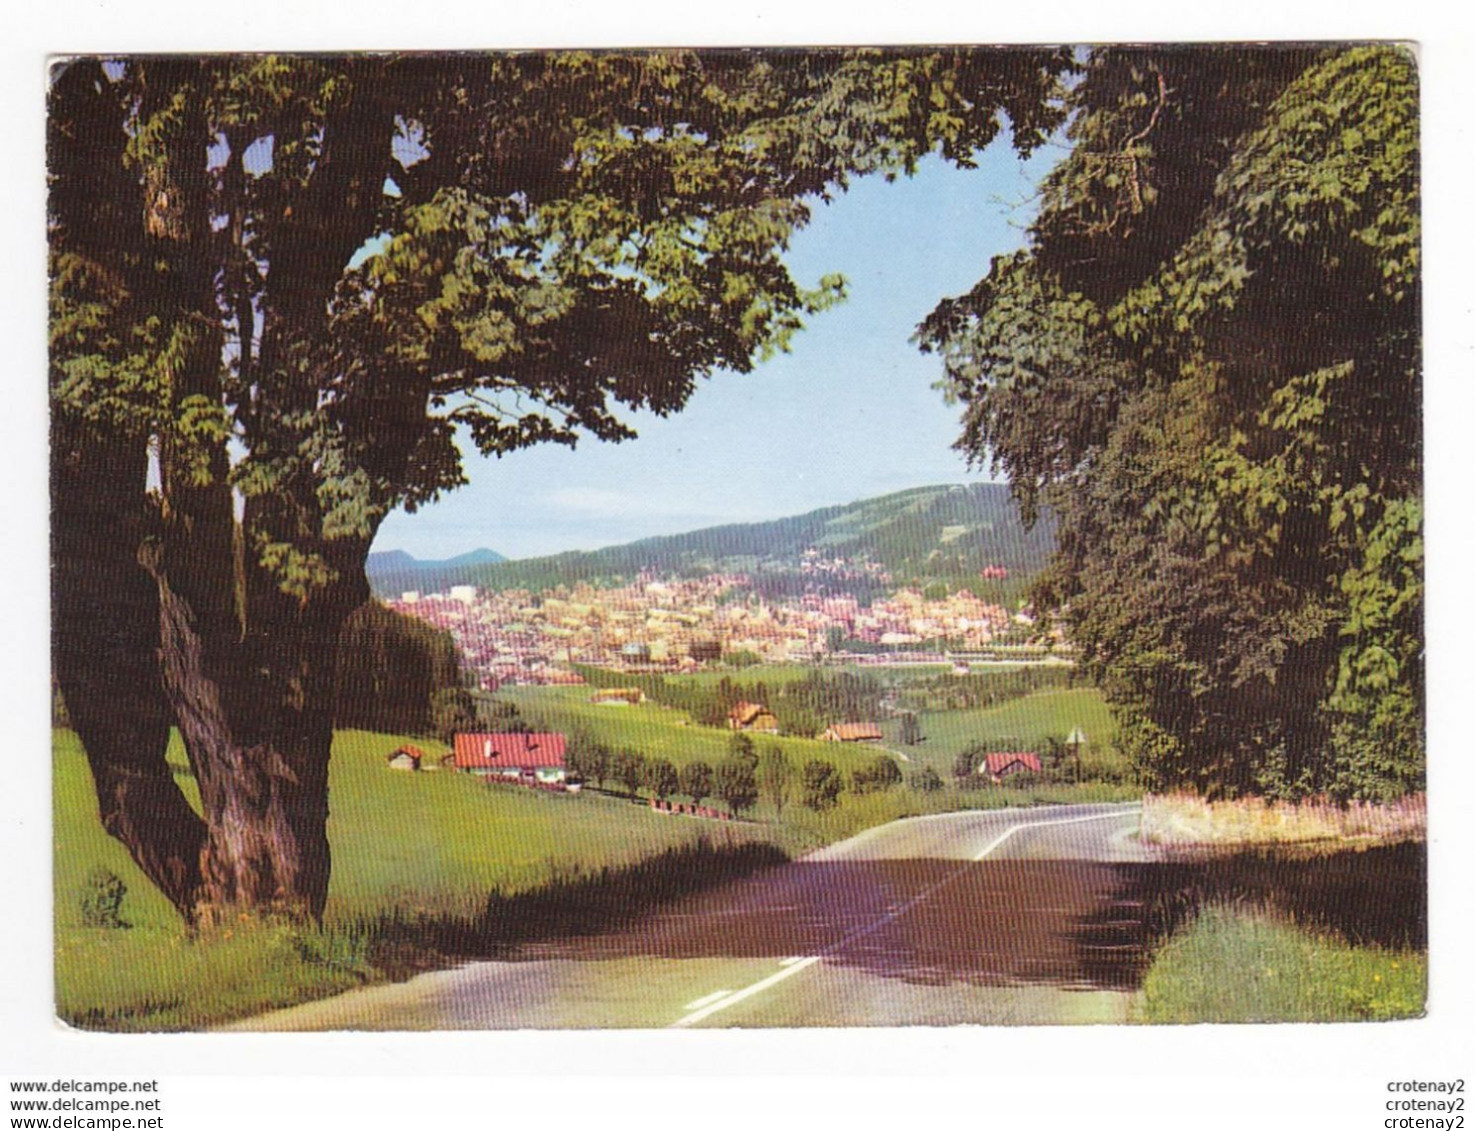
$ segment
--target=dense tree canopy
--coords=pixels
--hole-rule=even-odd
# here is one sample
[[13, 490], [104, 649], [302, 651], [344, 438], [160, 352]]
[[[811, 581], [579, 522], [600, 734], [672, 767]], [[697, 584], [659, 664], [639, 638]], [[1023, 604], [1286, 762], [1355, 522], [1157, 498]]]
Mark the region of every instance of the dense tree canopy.
[[949, 388], [965, 406], [961, 449], [1005, 471], [1026, 509], [1046, 500], [1060, 517], [1060, 550], [1041, 588], [1044, 601], [1062, 610], [1123, 723], [1122, 737], [1150, 785], [1211, 791], [1382, 797], [1423, 783], [1423, 691], [1417, 82], [1412, 57], [1393, 46], [1357, 46], [1324, 51], [1277, 47], [1096, 49], [1072, 92], [1071, 153], [1048, 179], [1027, 250], [998, 260], [970, 294], [942, 303], [920, 330], [922, 344], [943, 354]]
[[[187, 917], [209, 920], [234, 905], [320, 916], [328, 888], [327, 763], [332, 724], [334, 651], [344, 619], [367, 598], [362, 565], [377, 526], [394, 507], [419, 507], [463, 479], [457, 432], [491, 455], [542, 442], [630, 438], [619, 409], [680, 410], [700, 379], [720, 369], [745, 371], [843, 292], [839, 278], [797, 283], [781, 258], [791, 235], [853, 175], [906, 173], [929, 151], [964, 165], [1008, 123], [1022, 152], [1039, 144], [1060, 121], [1057, 78], [1071, 63], [1064, 50], [957, 51], [666, 52], [77, 59], [58, 64], [51, 87], [49, 129], [55, 674], [92, 766], [104, 822]], [[201, 791], [203, 819], [186, 804], [162, 759], [169, 726], [180, 727]]]
[[[339, 726], [399, 734], [441, 733], [435, 709], [448, 699], [470, 698], [460, 686], [460, 656], [450, 633], [371, 601], [352, 614], [344, 623], [338, 643], [334, 723]], [[474, 722], [474, 708], [464, 714]]]

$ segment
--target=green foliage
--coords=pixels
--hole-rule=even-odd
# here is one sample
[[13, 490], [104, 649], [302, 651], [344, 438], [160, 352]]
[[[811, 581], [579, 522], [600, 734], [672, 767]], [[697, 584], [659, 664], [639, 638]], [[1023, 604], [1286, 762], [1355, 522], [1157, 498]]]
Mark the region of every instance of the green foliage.
[[645, 780], [646, 772], [646, 760], [638, 752], [630, 750], [616, 751], [611, 757], [609, 764], [609, 776], [615, 781], [623, 784], [629, 797], [635, 798], [639, 788]]
[[901, 718], [900, 740], [904, 745], [915, 746], [925, 739], [915, 712], [906, 712]]
[[375, 602], [369, 602], [348, 618], [340, 634], [337, 657], [335, 721], [341, 726], [414, 734], [435, 733], [443, 738], [457, 729], [474, 729], [475, 710], [469, 696], [459, 689], [459, 655], [450, 634], [411, 617], [399, 614]]
[[757, 779], [761, 794], [774, 808], [776, 815], [781, 818], [784, 807], [791, 796], [795, 775], [795, 768], [781, 747], [776, 744], [769, 744], [761, 754], [757, 774]]
[[850, 786], [853, 793], [860, 794], [875, 792], [883, 792], [902, 782], [902, 775], [899, 767], [891, 757], [879, 753], [866, 765], [852, 771], [850, 777]]
[[[70, 1024], [91, 1028], [143, 1030], [204, 1028], [240, 1017], [339, 993], [404, 971], [394, 952], [378, 952], [374, 928], [385, 921], [423, 925], [446, 919], [476, 921], [492, 899], [509, 900], [552, 887], [570, 876], [612, 875], [677, 850], [686, 854], [677, 863], [690, 870], [701, 840], [714, 837], [718, 848], [748, 845], [761, 830], [752, 824], [714, 829], [709, 822], [673, 821], [606, 798], [486, 787], [474, 776], [448, 773], [397, 774], [384, 769], [386, 757], [410, 737], [347, 731], [335, 735], [330, 832], [338, 857], [323, 931], [233, 921], [220, 931], [191, 935], [120, 844], [108, 837], [96, 819], [96, 798], [80, 743], [69, 730], [54, 734], [52, 795], [57, 844], [54, 866], [57, 1014]], [[103, 931], [83, 924], [78, 896], [94, 868], [106, 869], [127, 887], [123, 912], [133, 928]], [[198, 802], [182, 745], [175, 737], [168, 764], [194, 802]], [[443, 750], [428, 740], [423, 744], [434, 758]]]
[[740, 814], [753, 806], [758, 798], [755, 770], [756, 761], [737, 755], [732, 755], [719, 762], [714, 771], [714, 793], [724, 801], [735, 815]]
[[1427, 954], [1352, 945], [1243, 908], [1207, 907], [1156, 955], [1142, 988], [1142, 1020], [1153, 1023], [1317, 1022], [1402, 1019], [1424, 1015], [1427, 991]]
[[684, 764], [679, 770], [677, 790], [691, 798], [693, 804], [700, 805], [703, 800], [713, 793], [713, 769], [705, 762], [698, 760]]
[[[1072, 67], [1067, 50], [845, 49], [771, 53], [656, 51], [70, 58], [50, 72], [48, 140], [53, 505], [61, 542], [95, 539], [91, 502], [107, 491], [111, 551], [69, 563], [69, 596], [136, 585], [141, 562], [178, 616], [139, 618], [123, 697], [158, 699], [162, 687], [199, 760], [260, 744], [268, 795], [290, 795], [294, 836], [271, 840], [287, 903], [308, 916], [320, 915], [329, 877], [323, 838], [333, 696], [330, 653], [345, 618], [368, 597], [363, 568], [377, 528], [397, 507], [412, 511], [465, 481], [459, 434], [490, 456], [541, 444], [633, 438], [629, 414], [680, 412], [701, 379], [721, 371], [747, 372], [845, 293], [838, 275], [796, 281], [783, 255], [816, 206], [859, 175], [911, 173], [929, 152], [963, 167], [1008, 124], [1021, 154], [1040, 144], [1061, 121], [1059, 77]], [[157, 772], [163, 751], [104, 752], [119, 726], [102, 723], [87, 739], [91, 755]], [[211, 788], [251, 794], [245, 806], [211, 805], [248, 821], [268, 809], [225, 757]], [[87, 682], [99, 651], [83, 644], [58, 653], [64, 687]], [[138, 834], [183, 844], [199, 832], [176, 804], [178, 828]], [[259, 846], [269, 842], [245, 829], [211, 843]], [[222, 850], [219, 868], [255, 866]]]
[[443, 688], [434, 694], [432, 701], [433, 732], [440, 741], [450, 743], [456, 733], [475, 731], [477, 718], [474, 700], [465, 688]]
[[646, 761], [642, 769], [642, 784], [651, 795], [662, 801], [678, 791], [679, 786], [678, 771], [670, 760], [663, 758], [656, 758]]
[[114, 871], [102, 866], [96, 866], [88, 874], [78, 896], [80, 921], [86, 927], [116, 929], [129, 927], [122, 917], [122, 906], [128, 890], [124, 881]]
[[970, 294], [942, 304], [920, 330], [921, 343], [942, 353], [950, 391], [964, 404], [963, 450], [1005, 471], [1026, 512], [1047, 501], [1060, 521], [1060, 549], [1037, 589], [1039, 603], [1065, 613], [1088, 676], [1102, 688], [1121, 721], [1120, 741], [1150, 787], [1189, 787], [1210, 793], [1387, 798], [1423, 783], [1423, 703], [1417, 82], [1411, 57], [1397, 47], [1359, 46], [1323, 51], [1280, 48], [1094, 50], [1072, 98], [1074, 151], [1051, 176], [1029, 250], [1000, 260]]
[[733, 759], [747, 763], [751, 767], [756, 767], [758, 760], [756, 745], [751, 736], [745, 733], [739, 732], [732, 735], [729, 741], [729, 756]]
[[[1041, 570], [1055, 544], [1054, 518], [1047, 510], [1033, 527], [1026, 527], [1006, 485], [977, 482], [966, 486], [928, 486], [766, 522], [725, 526], [641, 540], [625, 545], [508, 562], [445, 566], [417, 571], [412, 587], [431, 590], [469, 583], [496, 591], [525, 588], [534, 591], [578, 584], [625, 584], [646, 569], [679, 576], [704, 576], [713, 572], [748, 572], [751, 582], [741, 595], [760, 595], [770, 600], [802, 596], [815, 580], [797, 567], [801, 553], [813, 546], [854, 563], [869, 563], [890, 573], [896, 583], [920, 586], [936, 582], [940, 595], [962, 589], [1011, 607], [1024, 597], [1028, 580]], [[869, 572], [827, 577], [830, 591], [849, 592], [865, 605], [891, 588]], [[371, 571], [376, 592], [388, 597], [406, 587], [404, 576]], [[1004, 565], [1011, 574], [1007, 580], [982, 581], [978, 572], [989, 565]], [[701, 663], [718, 659], [711, 641], [694, 642]], [[965, 532], [944, 542], [942, 531]]]
[[801, 804], [818, 813], [836, 806], [843, 784], [843, 777], [832, 763], [821, 759], [812, 759], [804, 765], [801, 776]]
[[[911, 714], [924, 711], [952, 711], [994, 707], [1044, 690], [1073, 688], [1082, 682], [1078, 669], [1073, 666], [1060, 665], [1013, 668], [960, 676], [949, 673], [933, 675], [921, 680], [909, 680], [898, 691], [898, 702]], [[907, 722], [903, 715], [901, 740], [909, 746], [917, 743], [907, 741]], [[920, 724], [918, 720], [917, 737], [920, 742]]]
[[[786, 678], [770, 689], [765, 682], [739, 683], [725, 675], [715, 684], [689, 679], [579, 667], [579, 672], [592, 687], [637, 687], [653, 702], [687, 712], [696, 723], [714, 727], [727, 725], [730, 710], [739, 702], [761, 703], [774, 713], [783, 734], [809, 738], [818, 735], [830, 721], [866, 721], [876, 718], [888, 689], [878, 677], [868, 673], [805, 671], [800, 678]], [[752, 738], [741, 732], [732, 737], [733, 748], [753, 757]]]

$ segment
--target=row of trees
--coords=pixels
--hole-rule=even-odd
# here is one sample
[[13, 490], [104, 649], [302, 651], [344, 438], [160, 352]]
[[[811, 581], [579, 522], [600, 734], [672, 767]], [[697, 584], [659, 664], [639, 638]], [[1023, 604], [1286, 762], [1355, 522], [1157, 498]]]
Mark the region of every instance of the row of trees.
[[[781, 818], [784, 807], [794, 800], [817, 812], [834, 806], [845, 788], [856, 794], [883, 792], [903, 782], [900, 769], [892, 758], [881, 753], [846, 776], [828, 759], [811, 759], [798, 768], [777, 743], [767, 743], [760, 749], [746, 734], [733, 735], [729, 753], [714, 766], [698, 759], [678, 767], [666, 757], [647, 757], [632, 749], [616, 749], [605, 744], [588, 731], [574, 731], [567, 739], [567, 767], [569, 774], [603, 789], [610, 785], [620, 786], [632, 800], [642, 791], [661, 802], [677, 795], [687, 796], [697, 806], [710, 797], [721, 800], [735, 816], [750, 810], [760, 799], [767, 801]], [[914, 780], [913, 785], [924, 791], [942, 787], [934, 773], [931, 778]]]
[[1122, 723], [1119, 741], [1150, 787], [1295, 796], [1324, 791], [1345, 798], [1381, 798], [1422, 787], [1424, 771], [1419, 152], [1417, 77], [1412, 53], [1391, 45], [1297, 46], [1094, 48], [1069, 96], [1071, 153], [1047, 179], [1026, 250], [997, 259], [971, 293], [942, 303], [919, 329], [921, 345], [942, 354], [948, 389], [964, 407], [960, 450], [1005, 472], [1026, 514], [1048, 503], [1059, 523], [1059, 549], [1035, 597], [1041, 607], [1063, 610], [1089, 677], [1103, 689]]
[[714, 767], [701, 759], [689, 762], [678, 768], [666, 757], [648, 757], [633, 749], [612, 748], [587, 731], [576, 731], [568, 736], [566, 763], [569, 775], [603, 788], [610, 784], [620, 785], [633, 800], [641, 789], [661, 802], [680, 793], [698, 805], [711, 796], [723, 801], [735, 816], [752, 808], [759, 798], [761, 780], [764, 794], [781, 810], [784, 801], [787, 760], [777, 747], [760, 757], [750, 745], [737, 746]]

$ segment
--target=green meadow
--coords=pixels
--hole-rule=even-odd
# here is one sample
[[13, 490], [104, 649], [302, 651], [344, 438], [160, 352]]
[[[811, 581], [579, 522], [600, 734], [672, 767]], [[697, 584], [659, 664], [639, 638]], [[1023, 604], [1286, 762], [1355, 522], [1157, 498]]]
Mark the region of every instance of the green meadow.
[[920, 713], [919, 720], [924, 741], [908, 747], [900, 743], [901, 720], [893, 719], [881, 724], [888, 748], [904, 752], [913, 763], [931, 766], [941, 777], [949, 777], [956, 755], [974, 743], [1011, 741], [1020, 750], [1042, 752], [1048, 737], [1065, 738], [1078, 726], [1088, 740], [1080, 755], [1086, 778], [1102, 775], [1115, 779], [1126, 776], [1127, 765], [1115, 748], [1116, 723], [1103, 697], [1093, 688], [1041, 691], [989, 708]]
[[[1087, 688], [1037, 692], [992, 708], [925, 712], [919, 715], [924, 741], [912, 746], [902, 744], [900, 718], [882, 721], [883, 749], [899, 757], [904, 772], [929, 766], [948, 781], [958, 752], [976, 743], [1009, 739], [1018, 743], [1020, 749], [1042, 751], [1047, 737], [1065, 738], [1078, 726], [1088, 737], [1080, 758], [1086, 777], [1103, 776], [1119, 781], [1127, 776], [1127, 765], [1115, 748], [1116, 724], [1100, 692]], [[610, 747], [635, 749], [650, 757], [667, 757], [677, 766], [699, 759], [714, 764], [730, 751], [732, 731], [695, 725], [684, 712], [647, 701], [639, 705], [603, 705], [590, 702], [591, 690], [583, 687], [528, 687], [505, 688], [497, 697], [514, 704], [522, 716], [536, 727], [565, 731], [582, 727], [598, 734]], [[813, 757], [829, 760], [842, 770], [854, 769], [875, 757], [878, 747], [829, 743], [809, 739], [754, 735], [757, 744], [777, 743], [798, 767]]]
[[[383, 920], [432, 922], [475, 919], [491, 896], [513, 897], [576, 876], [629, 867], [674, 849], [693, 849], [703, 839], [722, 847], [765, 838], [760, 825], [675, 820], [621, 800], [596, 794], [555, 794], [488, 784], [470, 776], [451, 773], [404, 773], [386, 769], [387, 756], [406, 739], [349, 730], [337, 735], [331, 769], [333, 876], [323, 932], [243, 924], [191, 941], [172, 908], [135, 867], [125, 850], [101, 829], [86, 759], [72, 731], [54, 732], [54, 781], [56, 996], [59, 1017], [73, 1024], [112, 1028], [190, 1028], [338, 991], [381, 976], [374, 925]], [[88, 927], [81, 910], [97, 868], [119, 877], [127, 888], [116, 917], [128, 926]], [[198, 799], [177, 737], [168, 756], [188, 796]], [[415, 740], [434, 757], [445, 749], [431, 741]]]
[[[537, 728], [566, 732], [580, 727], [597, 734], [610, 748], [635, 750], [650, 758], [668, 757], [677, 767], [699, 759], [713, 766], [730, 752], [734, 731], [693, 724], [685, 712], [648, 701], [638, 705], [611, 705], [590, 703], [592, 689], [585, 687], [509, 687], [498, 693], [498, 698], [514, 704], [522, 717]], [[813, 758], [825, 758], [844, 771], [866, 764], [877, 753], [873, 749], [792, 737], [755, 734], [751, 737], [760, 748], [776, 742], [798, 767]]]

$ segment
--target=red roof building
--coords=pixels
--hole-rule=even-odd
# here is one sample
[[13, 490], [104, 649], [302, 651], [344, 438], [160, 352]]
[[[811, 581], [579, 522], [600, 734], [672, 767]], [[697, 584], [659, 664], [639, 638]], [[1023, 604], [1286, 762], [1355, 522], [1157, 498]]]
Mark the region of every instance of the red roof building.
[[1026, 772], [1041, 773], [1042, 767], [1038, 754], [1032, 753], [999, 752], [986, 754], [979, 768], [979, 773], [985, 773], [996, 781], [1015, 773]]
[[525, 772], [564, 770], [566, 744], [564, 735], [553, 733], [472, 733], [454, 735], [454, 763], [457, 770], [487, 773], [518, 774]]

